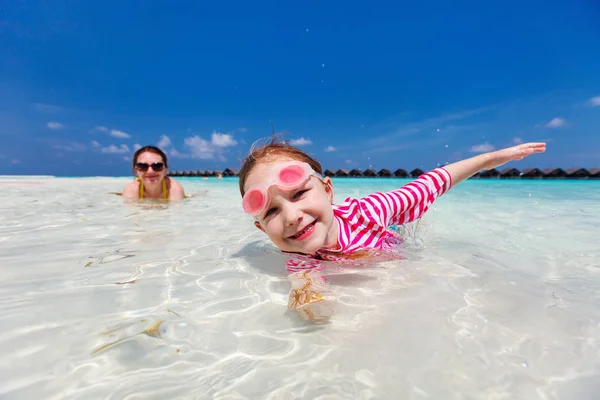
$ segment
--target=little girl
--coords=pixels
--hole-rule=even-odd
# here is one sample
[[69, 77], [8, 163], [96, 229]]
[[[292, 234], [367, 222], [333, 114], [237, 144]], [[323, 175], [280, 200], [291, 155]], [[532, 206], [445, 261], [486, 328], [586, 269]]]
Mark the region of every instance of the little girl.
[[[514, 160], [519, 160], [534, 153], [545, 152], [546, 143], [527, 143], [480, 155], [435, 169], [398, 189], [385, 193], [377, 192], [360, 199], [350, 198], [339, 204], [333, 204], [334, 190], [331, 178], [323, 177], [320, 163], [301, 150], [273, 139], [267, 145], [253, 150], [243, 163], [239, 175], [239, 185], [244, 210], [254, 217], [255, 226], [267, 234], [271, 241], [281, 250], [296, 255], [287, 262], [288, 273], [299, 275], [308, 283], [302, 285], [303, 294], [298, 292], [299, 288], [294, 289], [290, 297], [290, 308], [299, 309], [323, 299], [316, 292], [308, 290], [315, 282], [310, 276], [310, 272], [324, 268], [319, 260], [340, 261], [361, 257], [372, 252], [383, 253], [399, 242], [397, 234], [388, 227], [395, 225], [401, 225], [421, 218], [435, 200], [454, 186], [483, 169], [492, 169]], [[310, 308], [302, 313], [304, 318], [312, 318]]]

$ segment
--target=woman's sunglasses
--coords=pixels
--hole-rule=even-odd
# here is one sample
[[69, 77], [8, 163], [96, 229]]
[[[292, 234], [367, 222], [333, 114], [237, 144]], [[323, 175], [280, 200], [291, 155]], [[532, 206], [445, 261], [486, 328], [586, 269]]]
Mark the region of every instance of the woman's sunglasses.
[[156, 162], [151, 164], [145, 163], [136, 163], [135, 166], [136, 169], [142, 172], [145, 172], [151, 167], [153, 171], [158, 172], [162, 171], [164, 167], [165, 166], [163, 162]]

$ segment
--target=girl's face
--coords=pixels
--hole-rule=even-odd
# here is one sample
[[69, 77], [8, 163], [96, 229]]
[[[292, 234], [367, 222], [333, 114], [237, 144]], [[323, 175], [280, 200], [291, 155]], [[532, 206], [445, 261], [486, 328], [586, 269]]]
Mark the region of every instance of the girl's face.
[[[333, 214], [332, 204], [334, 191], [331, 180], [327, 177], [322, 180], [314, 176], [310, 176], [301, 186], [293, 190], [284, 190], [275, 185], [268, 188], [270, 195], [270, 201], [263, 213], [257, 216], [255, 226], [265, 232], [276, 246], [283, 251], [311, 254], [325, 247], [333, 247], [337, 245], [337, 238], [338, 226]], [[283, 161], [295, 161], [287, 158], [268, 163], [259, 163], [248, 173], [244, 187], [245, 192], [252, 188], [259, 186], [267, 177], [272, 176], [280, 169]]]
[[159, 184], [163, 180], [167, 173], [167, 169], [161, 156], [152, 152], [144, 152], [138, 155], [134, 169], [136, 176], [142, 180], [146, 186]]

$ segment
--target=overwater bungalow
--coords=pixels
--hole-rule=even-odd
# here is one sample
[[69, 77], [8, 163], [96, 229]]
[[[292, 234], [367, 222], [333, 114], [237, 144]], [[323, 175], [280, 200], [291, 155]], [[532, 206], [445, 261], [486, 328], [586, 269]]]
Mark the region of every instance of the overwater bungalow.
[[363, 176], [368, 177], [377, 177], [377, 172], [374, 170], [370, 168], [363, 172]]
[[566, 173], [563, 169], [559, 168], [547, 168], [542, 171], [543, 172], [543, 176], [545, 179], [549, 179], [564, 178], [568, 175]]
[[349, 175], [349, 171], [346, 169], [340, 169], [336, 172], [335, 176], [338, 177], [348, 177]]
[[424, 173], [424, 171], [418, 168], [416, 168], [410, 172], [410, 176], [414, 178], [417, 178]]
[[225, 177], [233, 177], [238, 176], [238, 171], [233, 169], [227, 168], [226, 169], [222, 171], [222, 176]]
[[380, 177], [392, 177], [392, 172], [387, 169], [382, 169], [376, 174]]
[[506, 168], [502, 170], [501, 169], [499, 177], [502, 178], [506, 179], [515, 178], [519, 178], [521, 174], [521, 173], [518, 169], [514, 168]]
[[410, 175], [406, 170], [402, 169], [398, 169], [394, 172], [394, 176], [400, 178], [408, 178]]
[[581, 168], [569, 168], [565, 170], [567, 178], [572, 178], [570, 179], [579, 178], [586, 178], [590, 177], [590, 173], [588, 170]]
[[482, 171], [480, 175], [481, 178], [497, 178], [500, 176], [500, 172], [494, 168], [495, 169], [486, 170]]
[[590, 178], [596, 179], [600, 179], [600, 168], [591, 168], [593, 169], [589, 169], [588, 171], [590, 175]]
[[528, 168], [523, 170], [521, 178], [532, 179], [542, 178], [544, 175], [542, 171], [540, 169], [536, 168]]

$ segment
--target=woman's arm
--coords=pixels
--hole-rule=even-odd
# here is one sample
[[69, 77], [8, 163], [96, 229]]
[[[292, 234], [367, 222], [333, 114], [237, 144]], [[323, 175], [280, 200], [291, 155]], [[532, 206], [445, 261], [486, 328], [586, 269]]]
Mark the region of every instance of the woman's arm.
[[169, 198], [169, 200], [180, 200], [184, 198], [185, 197], [184, 190], [180, 184], [176, 181], [171, 178], [166, 178], [164, 179], [169, 179], [170, 183]]
[[139, 181], [135, 180], [134, 181], [128, 184], [124, 189], [122, 193], [122, 197], [128, 199], [138, 199], [139, 197]]

